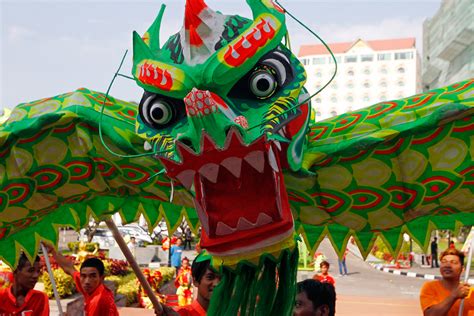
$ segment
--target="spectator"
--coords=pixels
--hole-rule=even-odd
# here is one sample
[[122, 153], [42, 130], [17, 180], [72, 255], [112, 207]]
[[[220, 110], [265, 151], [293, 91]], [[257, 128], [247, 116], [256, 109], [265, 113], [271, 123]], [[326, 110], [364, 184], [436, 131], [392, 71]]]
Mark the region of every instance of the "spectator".
[[464, 267], [464, 254], [458, 250], [449, 248], [441, 254], [441, 264], [440, 271], [443, 279], [428, 282], [423, 285], [420, 294], [420, 301], [422, 310], [424, 316], [436, 316], [440, 315], [447, 316], [457, 316], [459, 312], [460, 304], [461, 299], [465, 299], [464, 304], [464, 310], [462, 315], [469, 316], [474, 315], [474, 295], [467, 297], [470, 291], [470, 286], [466, 283], [460, 282], [460, 277]]
[[198, 255], [194, 261], [191, 268], [192, 272], [193, 283], [197, 290], [197, 297], [190, 306], [180, 307], [175, 312], [168, 306], [163, 306], [164, 312], [160, 314], [155, 311], [155, 315], [166, 316], [174, 316], [178, 315], [185, 316], [205, 316], [209, 307], [210, 302], [214, 288], [216, 287], [220, 280], [220, 275], [215, 272], [212, 268], [210, 258], [206, 255]]
[[338, 257], [338, 264], [339, 268], [340, 276], [348, 275], [346, 263], [346, 258], [348, 251], [347, 249], [346, 249], [342, 258], [343, 259], [339, 259]]
[[293, 312], [293, 316], [331, 316], [335, 315], [335, 307], [336, 295], [334, 286], [328, 283], [322, 283], [318, 281], [309, 279], [297, 283], [297, 294], [295, 302], [295, 306]]
[[40, 258], [37, 256], [33, 265], [29, 261], [23, 252], [21, 255], [16, 269], [13, 273], [13, 284], [9, 287], [0, 289], [0, 315], [20, 315], [43, 316], [49, 316], [49, 301], [47, 296], [45, 293], [35, 290], [34, 289], [40, 274]]
[[176, 274], [177, 274], [181, 266], [181, 258], [183, 250], [182, 243], [183, 243], [181, 238], [178, 238], [175, 245], [171, 246], [170, 251], [171, 266], [176, 268]]
[[73, 262], [56, 252], [52, 246], [48, 245], [48, 250], [52, 255], [58, 264], [67, 274], [71, 275], [74, 279], [77, 290], [84, 296], [84, 311], [86, 316], [101, 316], [105, 315], [112, 316], [119, 316], [118, 311], [115, 304], [114, 295], [103, 283], [105, 275], [104, 274], [104, 265], [100, 259], [94, 258], [89, 258], [82, 262], [79, 273], [74, 267]]
[[321, 272], [320, 265], [322, 262], [327, 260], [326, 256], [321, 252], [316, 252], [314, 255], [314, 263], [313, 261], [314, 267], [314, 271], [317, 273]]
[[438, 250], [437, 237], [434, 237], [434, 239], [431, 243], [431, 268], [435, 268], [433, 267], [439, 268], [438, 257]]
[[321, 282], [322, 283], [329, 283], [335, 286], [335, 281], [333, 277], [328, 273], [330, 266], [329, 262], [325, 261], [323, 261], [322, 263], [321, 261], [320, 267], [321, 273], [319, 274], [315, 274], [313, 277], [313, 279]]
[[184, 250], [186, 250], [188, 245], [189, 248], [188, 249], [191, 250], [192, 234], [192, 233], [189, 227], [187, 227], [185, 233], [185, 239]]
[[449, 249], [456, 249], [454, 241], [450, 241], [449, 244]]
[[138, 247], [138, 243], [136, 242], [136, 238], [132, 236], [127, 244], [128, 247], [134, 258], [135, 257], [136, 259], [136, 248]]

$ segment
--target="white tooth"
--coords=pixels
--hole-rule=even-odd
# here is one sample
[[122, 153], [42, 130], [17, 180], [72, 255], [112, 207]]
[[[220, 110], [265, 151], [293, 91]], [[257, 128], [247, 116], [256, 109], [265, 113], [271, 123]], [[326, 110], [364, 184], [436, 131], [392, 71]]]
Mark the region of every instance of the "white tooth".
[[243, 159], [249, 164], [260, 173], [263, 173], [264, 169], [264, 164], [265, 164], [263, 151], [254, 151], [250, 153]]
[[145, 141], [144, 146], [144, 150], [147, 151], [151, 150], [152, 148], [151, 144], [147, 141]]
[[273, 173], [274, 181], [275, 182], [276, 196], [277, 207], [280, 217], [284, 216], [283, 215], [282, 205], [281, 200], [282, 199], [281, 194], [280, 185], [280, 181], [278, 173]]
[[274, 143], [278, 149], [280, 152], [281, 150], [281, 145], [279, 141], [274, 141]]
[[219, 169], [219, 165], [212, 163], [208, 163], [200, 168], [199, 171], [200, 174], [213, 183], [216, 183], [218, 175]]
[[156, 80], [158, 77], [158, 73], [156, 68], [152, 68], [154, 69], [154, 79]]
[[220, 221], [219, 221], [216, 226], [216, 230], [215, 234], [219, 236], [223, 236], [231, 234], [236, 230], [234, 229], [233, 229], [224, 223]]
[[185, 188], [189, 190], [190, 189], [194, 182], [195, 171], [193, 170], [186, 170], [184, 171], [183, 171], [178, 175], [176, 177], [185, 187]]
[[285, 134], [282, 128], [277, 132], [282, 136], [285, 137]]
[[209, 236], [210, 231], [209, 230], [209, 221], [208, 216], [203, 210], [199, 202], [195, 199], [193, 199], [195, 207], [196, 210], [202, 227]]
[[273, 219], [268, 215], [262, 212], [261, 212], [258, 217], [256, 224], [257, 227], [265, 225], [273, 222]]
[[270, 147], [268, 154], [269, 163], [272, 168], [275, 172], [279, 172], [279, 170], [278, 163], [277, 163], [275, 155], [273, 151], [272, 147]]
[[255, 228], [256, 226], [257, 225], [253, 224], [246, 219], [247, 218], [241, 217], [240, 217], [238, 221], [237, 228], [237, 230], [247, 230]]
[[229, 157], [227, 158], [221, 162], [221, 165], [227, 169], [229, 171], [237, 178], [241, 177], [240, 176], [242, 163], [242, 159], [237, 157]]

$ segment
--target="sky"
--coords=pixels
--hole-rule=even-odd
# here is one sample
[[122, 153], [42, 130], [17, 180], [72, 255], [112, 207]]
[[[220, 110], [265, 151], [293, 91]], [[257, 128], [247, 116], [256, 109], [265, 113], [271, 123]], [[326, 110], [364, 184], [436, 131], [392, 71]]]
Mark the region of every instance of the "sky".
[[[156, 16], [162, 3], [167, 4], [161, 29], [162, 43], [182, 27], [185, 0], [139, 1], [123, 1], [62, 0], [48, 1], [0, 0], [0, 30], [1, 36], [0, 49], [0, 110], [4, 107], [12, 108], [18, 104], [73, 91], [82, 87], [105, 92], [126, 50], [130, 50], [120, 73], [130, 75], [132, 63], [132, 30], [143, 34]], [[378, 0], [305, 0], [279, 0], [282, 5], [329, 43], [345, 41], [384, 39], [407, 37], [415, 37], [421, 54], [423, 21], [433, 16], [440, 7], [441, 0], [400, 0], [396, 1]], [[119, 77], [109, 93], [114, 97], [129, 101], [139, 101], [143, 91], [131, 80]], [[244, 0], [206, 0], [208, 6], [225, 14], [238, 14], [245, 17], [251, 17], [251, 12]], [[318, 40], [287, 16], [288, 26], [292, 47], [296, 55], [301, 44], [317, 44]]]

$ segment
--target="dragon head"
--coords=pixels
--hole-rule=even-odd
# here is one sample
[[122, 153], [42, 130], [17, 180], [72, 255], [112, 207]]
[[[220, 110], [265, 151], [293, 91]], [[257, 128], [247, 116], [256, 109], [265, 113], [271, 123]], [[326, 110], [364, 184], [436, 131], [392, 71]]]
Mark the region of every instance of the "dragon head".
[[142, 37], [134, 32], [134, 59], [133, 74], [136, 81], [145, 91], [140, 103], [137, 121], [137, 132], [163, 154], [158, 157], [166, 168], [167, 176], [178, 181], [194, 196], [194, 202], [203, 230], [201, 245], [212, 254], [225, 256], [259, 249], [277, 244], [292, 235], [294, 227], [283, 178], [283, 169], [298, 170], [301, 166], [302, 154], [309, 117], [310, 104], [294, 107], [308, 95], [303, 87], [306, 77], [303, 67], [296, 57], [281, 43], [286, 31], [284, 11], [270, 0], [246, 0], [253, 12], [253, 20], [222, 14], [212, 10], [201, 0], [188, 0], [186, 4], [184, 26], [160, 48], [159, 33], [164, 6], [152, 25]]

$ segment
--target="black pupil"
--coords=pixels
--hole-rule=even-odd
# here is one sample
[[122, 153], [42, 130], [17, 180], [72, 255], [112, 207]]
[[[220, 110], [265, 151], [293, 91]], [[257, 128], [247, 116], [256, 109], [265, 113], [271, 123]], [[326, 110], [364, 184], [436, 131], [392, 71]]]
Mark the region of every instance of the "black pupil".
[[258, 80], [256, 84], [258, 90], [261, 91], [267, 91], [269, 89], [270, 85], [269, 80], [266, 78], [262, 78]]
[[164, 115], [164, 112], [162, 108], [156, 107], [152, 110], [152, 111], [151, 115], [154, 120], [158, 120], [158, 121], [162, 119]]

